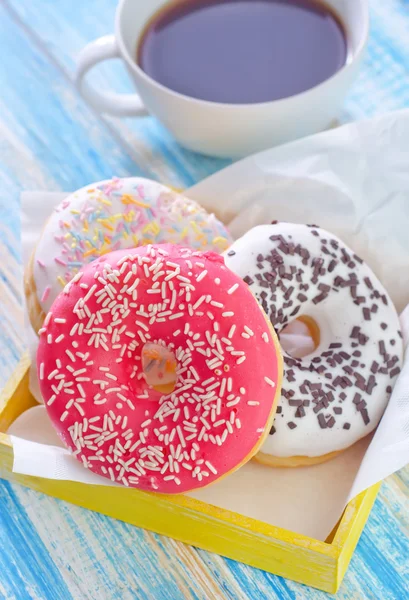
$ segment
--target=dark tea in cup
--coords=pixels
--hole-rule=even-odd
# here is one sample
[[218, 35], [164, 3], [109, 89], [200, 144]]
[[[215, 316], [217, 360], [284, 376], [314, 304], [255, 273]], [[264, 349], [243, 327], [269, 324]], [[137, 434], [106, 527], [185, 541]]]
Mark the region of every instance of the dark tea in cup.
[[143, 71], [163, 86], [186, 96], [213, 102], [237, 104], [260, 103], [290, 97], [314, 87], [329, 78], [345, 65], [347, 58], [347, 39], [343, 23], [330, 7], [322, 2], [311, 0], [177, 0], [166, 4], [149, 20], [139, 40], [136, 59]]

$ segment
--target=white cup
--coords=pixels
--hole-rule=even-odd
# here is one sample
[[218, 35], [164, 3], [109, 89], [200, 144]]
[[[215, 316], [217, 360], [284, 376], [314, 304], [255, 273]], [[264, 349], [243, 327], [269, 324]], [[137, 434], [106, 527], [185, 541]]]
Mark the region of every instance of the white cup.
[[[153, 80], [135, 62], [137, 44], [147, 22], [154, 13], [165, 4], [168, 0], [121, 0], [116, 13], [115, 34], [100, 38], [86, 46], [79, 55], [76, 76], [76, 83], [81, 93], [95, 109], [101, 112], [119, 116], [135, 116], [150, 113], [158, 118], [180, 143], [187, 148], [201, 153], [222, 157], [240, 157], [323, 130], [327, 127], [336, 116], [348, 89], [355, 78], [364, 53], [369, 31], [368, 0], [326, 0], [327, 4], [335, 9], [344, 24], [348, 45], [348, 58], [346, 64], [331, 77], [320, 84], [304, 92], [284, 99], [252, 104], [228, 104], [205, 101], [180, 94]], [[120, 94], [94, 89], [86, 80], [87, 73], [97, 62], [122, 57], [139, 94]]]

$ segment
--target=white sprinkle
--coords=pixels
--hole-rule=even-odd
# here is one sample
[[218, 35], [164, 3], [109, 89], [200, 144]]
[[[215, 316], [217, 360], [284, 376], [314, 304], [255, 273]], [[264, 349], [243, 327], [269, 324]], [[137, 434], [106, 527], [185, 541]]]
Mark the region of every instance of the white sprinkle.
[[115, 381], [117, 381], [118, 378], [114, 375], [110, 373], [106, 373], [105, 375], [106, 377]]
[[57, 343], [61, 342], [64, 338], [65, 337], [64, 334], [62, 334], [56, 338], [55, 343]]
[[132, 276], [132, 271], [129, 271], [125, 277], [124, 279], [124, 283], [127, 284], [129, 280]]
[[216, 356], [210, 360], [206, 361], [207, 367], [213, 370], [217, 368], [221, 365], [222, 365], [222, 361]]
[[81, 416], [84, 416], [85, 414], [85, 413], [81, 406], [78, 402], [79, 401], [75, 402], [74, 403], [74, 407], [77, 409]]
[[223, 308], [225, 306], [222, 303], [212, 300], [210, 302], [211, 305], [219, 308]]
[[64, 318], [55, 318], [54, 321], [56, 323], [66, 323], [66, 319]]
[[129, 296], [135, 290], [138, 285], [141, 279], [137, 278], [130, 287], [129, 286], [126, 292]]
[[199, 376], [197, 372], [192, 365], [191, 367], [190, 365], [190, 371], [196, 381], [199, 381]]
[[208, 272], [207, 270], [203, 270], [196, 278], [196, 281], [199, 282], [203, 280], [206, 276]]
[[92, 296], [94, 292], [97, 288], [97, 285], [95, 284], [94, 283], [87, 293], [83, 300], [84, 303], [86, 303], [91, 296]]
[[239, 284], [237, 283], [233, 285], [227, 292], [229, 295], [234, 293], [239, 286]]
[[[120, 392], [121, 388], [119, 387], [113, 387], [115, 388], [110, 388], [106, 390], [106, 392], [107, 394], [116, 392]], [[118, 395], [119, 397], [119, 394]]]
[[41, 362], [39, 371], [40, 373], [40, 380], [43, 380], [44, 378], [44, 364], [45, 363]]
[[184, 316], [184, 313], [182, 312], [178, 312], [180, 313], [174, 313], [173, 315], [169, 316], [169, 320], [173, 320]]
[[264, 379], [267, 384], [274, 388], [275, 386], [275, 382], [273, 381], [269, 378], [265, 376]]
[[74, 372], [73, 375], [76, 377], [81, 374], [86, 372], [88, 370], [85, 368], [81, 368], [83, 369], [80, 369]]
[[80, 323], [76, 322], [70, 331], [70, 336], [74, 336], [79, 326], [79, 324]]
[[252, 406], [258, 406], [260, 403], [257, 401], [249, 401], [248, 400], [247, 405]]
[[239, 429], [241, 429], [241, 422], [239, 418], [238, 417], [235, 421], [236, 427]]
[[209, 430], [211, 429], [211, 426], [210, 425], [203, 416], [199, 418], [201, 419], [200, 420], [203, 424], [206, 429]]
[[227, 407], [231, 407], [237, 405], [240, 401], [240, 397], [236, 397], [235, 399], [228, 402], [226, 404]]
[[232, 339], [232, 338], [234, 334], [236, 329], [236, 326], [237, 325], [233, 324], [229, 331], [228, 336], [226, 336], [230, 339]]
[[206, 295], [202, 295], [196, 302], [193, 306], [194, 311], [195, 310], [205, 301], [206, 297]]
[[234, 316], [234, 312], [232, 311], [227, 311], [222, 313], [222, 317], [230, 317]]
[[59, 372], [58, 369], [54, 369], [48, 376], [47, 379], [50, 380], [54, 378]]
[[245, 324], [244, 328], [246, 332], [249, 336], [253, 336], [254, 334], [254, 332], [246, 325]]
[[52, 312], [49, 312], [46, 317], [43, 324], [43, 328], [46, 328], [48, 325], [52, 317]]
[[75, 362], [75, 357], [73, 353], [68, 349], [65, 350], [65, 351], [68, 356], [72, 362]]
[[170, 307], [171, 310], [173, 310], [176, 304], [177, 298], [177, 293], [175, 289], [173, 289], [172, 292], [172, 297]]
[[208, 469], [214, 474], [216, 475], [218, 472], [214, 466], [208, 461], [205, 461], [205, 464]]
[[144, 323], [138, 320], [137, 321], [136, 319], [135, 324], [141, 327], [146, 331], [150, 331], [149, 330], [148, 326]]
[[217, 415], [220, 415], [221, 413], [221, 407], [222, 407], [221, 403], [221, 399], [219, 397], [217, 400]]
[[237, 366], [238, 365], [245, 361], [246, 360], [246, 356], [241, 356], [236, 362]]
[[47, 338], [47, 342], [48, 344], [52, 344], [52, 335], [50, 334], [48, 334]]
[[267, 343], [269, 342], [269, 338], [267, 333], [265, 331], [262, 335], [262, 337], [263, 341]]

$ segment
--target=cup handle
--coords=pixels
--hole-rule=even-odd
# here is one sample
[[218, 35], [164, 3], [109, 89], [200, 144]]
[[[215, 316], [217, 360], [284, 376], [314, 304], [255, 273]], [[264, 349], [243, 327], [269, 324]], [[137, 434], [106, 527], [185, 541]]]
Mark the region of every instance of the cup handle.
[[123, 94], [108, 92], [103, 92], [94, 88], [86, 80], [88, 72], [98, 63], [109, 59], [121, 57], [114, 35], [107, 35], [92, 42], [83, 48], [78, 57], [75, 78], [75, 83], [81, 94], [89, 104], [99, 112], [121, 117], [146, 115], [148, 112], [137, 94]]

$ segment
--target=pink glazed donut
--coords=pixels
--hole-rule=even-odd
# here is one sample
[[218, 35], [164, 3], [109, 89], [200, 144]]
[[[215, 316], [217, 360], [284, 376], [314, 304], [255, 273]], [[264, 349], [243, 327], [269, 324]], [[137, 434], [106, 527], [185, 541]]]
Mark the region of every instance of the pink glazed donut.
[[216, 254], [164, 244], [112, 252], [85, 266], [64, 289], [54, 302], [41, 330], [37, 361], [41, 389], [49, 415], [61, 438], [83, 465], [98, 474], [128, 486], [164, 493], [181, 493], [208, 485], [241, 466], [255, 454], [270, 430], [281, 388], [282, 358], [274, 330], [246, 284], [225, 266], [223, 258]]

